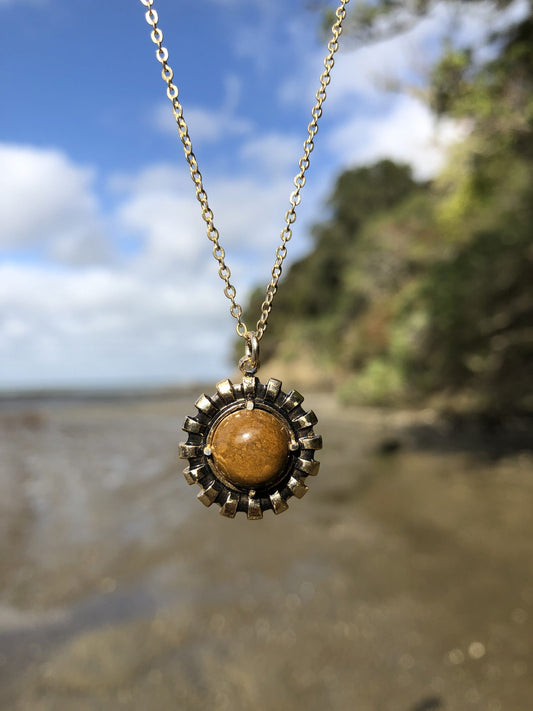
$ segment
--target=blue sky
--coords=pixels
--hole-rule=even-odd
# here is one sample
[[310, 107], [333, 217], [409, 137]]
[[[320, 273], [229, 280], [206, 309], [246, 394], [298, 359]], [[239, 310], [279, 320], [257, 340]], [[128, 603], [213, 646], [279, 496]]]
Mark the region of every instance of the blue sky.
[[[0, 0], [0, 389], [41, 386], [155, 384], [224, 377], [235, 368], [229, 357], [235, 331], [217, 274], [144, 17], [145, 8], [138, 0], [117, 0], [105, 4], [79, 0]], [[325, 53], [317, 30], [321, 18], [304, 3], [279, 0], [158, 0], [157, 7], [193, 143], [240, 301], [255, 284], [267, 284]], [[337, 62], [290, 248], [290, 260], [309, 249], [308, 226], [326, 216], [324, 203], [334, 178], [342, 169], [387, 156], [410, 162], [419, 177], [429, 178], [440, 170], [448, 148], [464, 129], [448, 121], [438, 125], [416, 93], [384, 91], [386, 81], [400, 78], [423, 87], [427, 69], [453, 25], [456, 40], [482, 43], [491, 19], [488, 10], [471, 10], [457, 21], [444, 6], [437, 6], [432, 15], [405, 35], [363, 48], [346, 41]], [[523, 1], [512, 6], [510, 17], [519, 17]]]

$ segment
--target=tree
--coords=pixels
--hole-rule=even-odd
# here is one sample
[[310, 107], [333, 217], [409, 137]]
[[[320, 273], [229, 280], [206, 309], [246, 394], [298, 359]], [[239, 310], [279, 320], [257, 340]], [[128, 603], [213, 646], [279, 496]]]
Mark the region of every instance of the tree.
[[[468, 122], [469, 134], [455, 149], [447, 169], [431, 184], [416, 184], [407, 168], [388, 161], [347, 171], [339, 177], [330, 196], [328, 219], [313, 229], [313, 251], [291, 267], [288, 276], [290, 290], [282, 282], [266, 336], [264, 354], [282, 354], [289, 346], [314, 351], [321, 368], [329, 368], [346, 398], [369, 402], [394, 402], [438, 396], [442, 402], [457, 402], [457, 394], [469, 408], [502, 412], [533, 411], [533, 380], [530, 375], [533, 358], [533, 108], [533, 9], [523, 21], [493, 36], [493, 58], [481, 64], [471, 50], [449, 46], [431, 72], [428, 100], [435, 112]], [[358, 29], [374, 37], [416, 21], [433, 3], [378, 2], [374, 5], [359, 5], [357, 13], [367, 12]]]

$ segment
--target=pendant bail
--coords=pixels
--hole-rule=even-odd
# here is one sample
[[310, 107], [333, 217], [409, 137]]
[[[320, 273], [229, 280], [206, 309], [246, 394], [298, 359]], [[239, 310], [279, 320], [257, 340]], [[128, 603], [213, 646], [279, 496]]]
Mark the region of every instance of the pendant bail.
[[245, 336], [246, 341], [245, 354], [239, 361], [239, 368], [244, 375], [254, 375], [260, 367], [259, 356], [259, 342], [255, 331], [249, 331]]

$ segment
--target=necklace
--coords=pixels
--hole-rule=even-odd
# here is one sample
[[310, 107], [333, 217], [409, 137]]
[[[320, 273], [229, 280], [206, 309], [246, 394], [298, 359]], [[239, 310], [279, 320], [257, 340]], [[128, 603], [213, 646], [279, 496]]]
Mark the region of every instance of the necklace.
[[237, 301], [236, 290], [230, 280], [231, 274], [208, 201], [178, 94], [178, 88], [173, 82], [174, 73], [168, 62], [168, 50], [163, 45], [163, 35], [153, 0], [140, 0], [147, 9], [145, 16], [147, 23], [152, 27], [151, 40], [156, 46], [156, 57], [162, 67], [161, 74], [172, 109], [209, 239], [213, 243], [212, 254], [218, 265], [218, 273], [224, 284], [224, 294], [230, 302], [230, 314], [237, 321], [236, 332], [245, 342], [245, 354], [238, 363], [243, 376], [240, 384], [234, 384], [228, 379], [219, 382], [212, 397], [202, 394], [195, 403], [197, 414], [186, 418], [182, 428], [188, 435], [187, 441], [179, 445], [179, 457], [189, 461], [184, 473], [186, 482], [201, 486], [197, 497], [206, 507], [217, 503], [223, 516], [234, 518], [239, 510], [246, 513], [248, 519], [261, 519], [264, 511], [270, 509], [279, 514], [288, 508], [287, 500], [294, 496], [301, 499], [308, 490], [307, 477], [318, 474], [319, 462], [314, 459], [315, 451], [322, 448], [322, 437], [313, 431], [318, 419], [313, 411], [306, 411], [303, 406], [303, 396], [294, 389], [285, 394], [280, 380], [271, 378], [263, 385], [255, 375], [259, 367], [259, 343], [266, 329], [292, 232], [310, 158], [329, 83], [349, 0], [340, 0], [322, 72], [302, 157], [299, 161], [290, 202], [265, 297], [255, 331], [249, 331], [242, 318], [242, 307]]

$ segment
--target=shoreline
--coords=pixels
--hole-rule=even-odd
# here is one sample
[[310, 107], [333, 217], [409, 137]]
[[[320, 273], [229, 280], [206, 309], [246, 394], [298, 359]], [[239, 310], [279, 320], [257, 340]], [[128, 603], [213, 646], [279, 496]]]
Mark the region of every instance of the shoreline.
[[[196, 502], [197, 488], [186, 485], [176, 451], [182, 422], [198, 394], [166, 398], [58, 403], [34, 410], [0, 416], [3, 439], [0, 486], [0, 710], [13, 711], [115, 710], [124, 706], [135, 711], [166, 711], [177, 706], [192, 711], [231, 708], [244, 711], [254, 704], [268, 711], [341, 711], [356, 706], [359, 711], [414, 711], [433, 698], [444, 708], [500, 709], [528, 707], [533, 681], [524, 671], [533, 660], [533, 572], [528, 564], [533, 533], [533, 455], [526, 450], [492, 457], [483, 447], [450, 450], [449, 432], [440, 433], [433, 411], [409, 412], [343, 408], [327, 393], [308, 393], [305, 404], [316, 410], [325, 445], [319, 456], [321, 470], [303, 501], [290, 500], [289, 511], [277, 517], [269, 511], [262, 521], [227, 520]], [[438, 440], [417, 442], [412, 428], [429, 427]]]

